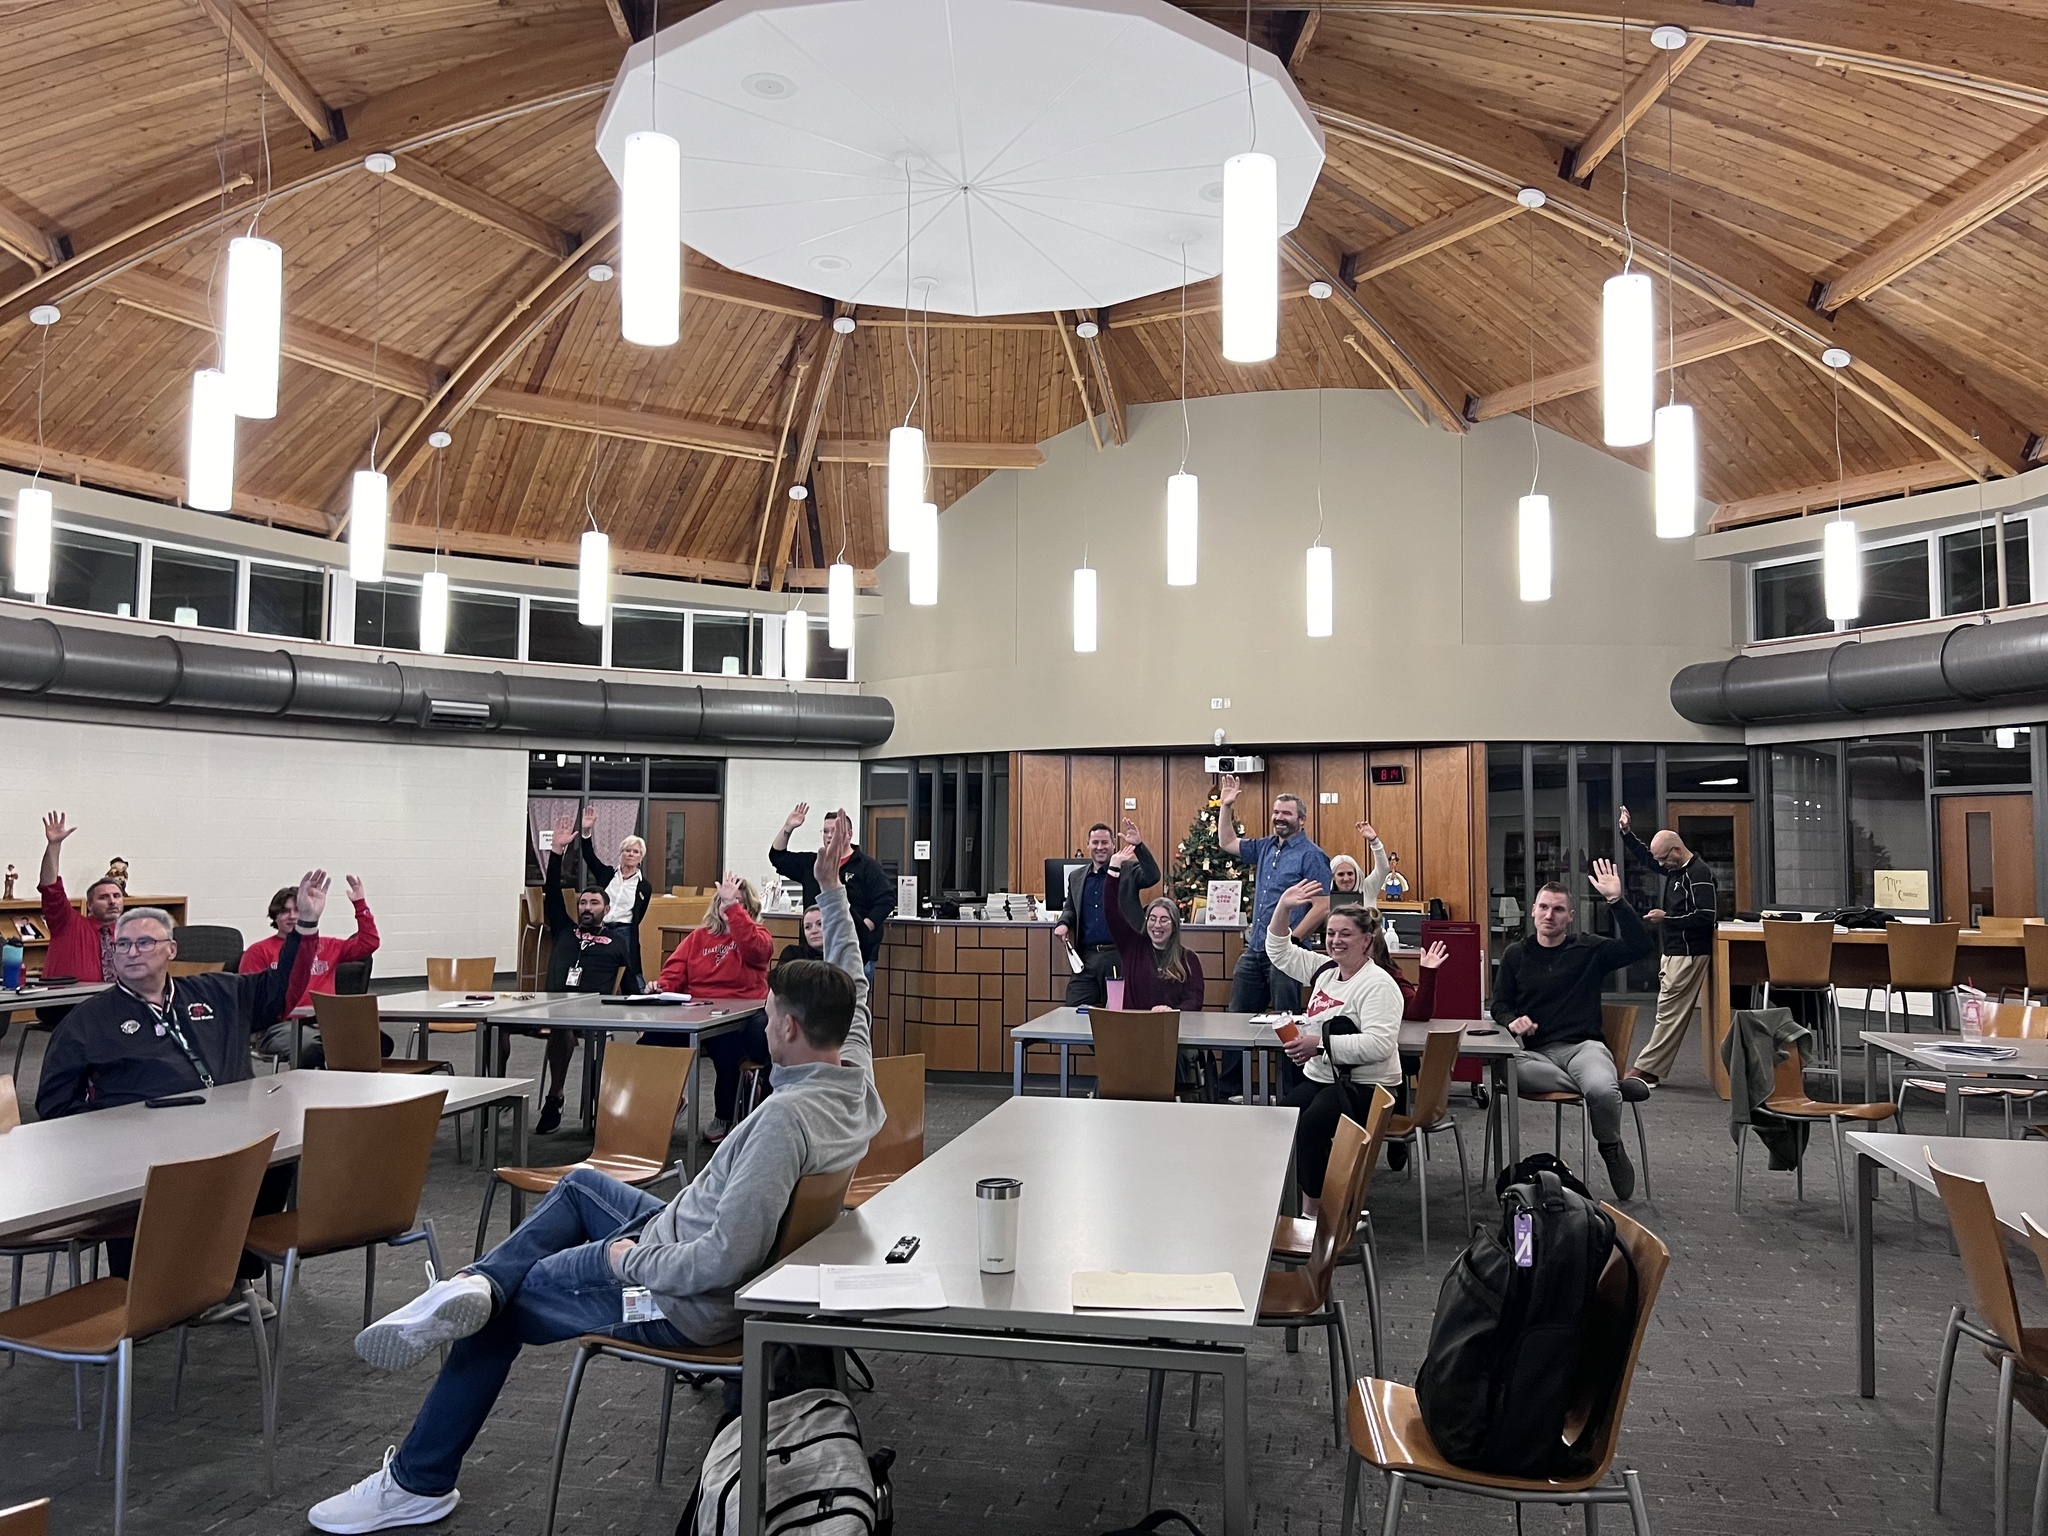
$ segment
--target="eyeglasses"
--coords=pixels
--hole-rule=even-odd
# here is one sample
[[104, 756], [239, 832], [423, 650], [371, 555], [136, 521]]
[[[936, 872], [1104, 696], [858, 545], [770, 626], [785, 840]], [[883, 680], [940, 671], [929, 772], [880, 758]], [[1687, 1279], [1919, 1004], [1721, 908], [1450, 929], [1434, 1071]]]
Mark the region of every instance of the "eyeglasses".
[[167, 941], [152, 937], [140, 937], [138, 938], [118, 938], [113, 941], [112, 947], [116, 952], [124, 953], [148, 954]]

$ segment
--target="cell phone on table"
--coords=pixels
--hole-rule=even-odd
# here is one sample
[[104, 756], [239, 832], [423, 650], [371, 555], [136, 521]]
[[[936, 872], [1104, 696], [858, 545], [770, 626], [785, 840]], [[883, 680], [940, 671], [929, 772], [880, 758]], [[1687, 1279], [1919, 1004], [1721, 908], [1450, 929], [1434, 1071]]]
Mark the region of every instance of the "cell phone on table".
[[207, 1102], [202, 1095], [187, 1094], [154, 1098], [145, 1100], [146, 1107], [153, 1109], [202, 1105]]

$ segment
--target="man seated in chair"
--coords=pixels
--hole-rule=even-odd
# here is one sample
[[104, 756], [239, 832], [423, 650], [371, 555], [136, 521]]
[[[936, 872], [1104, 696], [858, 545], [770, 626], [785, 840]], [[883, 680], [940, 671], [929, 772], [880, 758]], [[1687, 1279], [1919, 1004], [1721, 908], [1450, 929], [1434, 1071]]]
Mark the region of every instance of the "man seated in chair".
[[[290, 1054], [295, 1030], [289, 1014], [306, 1004], [313, 993], [335, 994], [338, 966], [367, 960], [379, 949], [380, 937], [360, 878], [347, 874], [345, 884], [355, 916], [355, 933], [350, 937], [316, 936], [308, 941], [314, 950], [308, 979], [287, 994], [284, 1016], [261, 1036], [256, 1049], [265, 1056], [284, 1057]], [[270, 970], [278, 964], [283, 943], [299, 924], [296, 887], [278, 889], [269, 902], [268, 914], [274, 933], [245, 948], [237, 970], [246, 976]], [[324, 1049], [317, 1039], [305, 1045], [296, 1064], [305, 1069], [325, 1066]], [[394, 1048], [390, 1036], [382, 1035], [382, 1053], [388, 1057]]]
[[1612, 912], [1615, 936], [1604, 939], [1592, 934], [1574, 934], [1572, 899], [1564, 885], [1553, 882], [1540, 887], [1531, 908], [1532, 937], [1511, 944], [1503, 954], [1490, 1006], [1494, 1020], [1520, 1038], [1526, 1050], [1517, 1062], [1519, 1091], [1525, 1096], [1557, 1092], [1578, 1094], [1584, 1099], [1594, 1136], [1618, 1200], [1631, 1199], [1636, 1175], [1621, 1140], [1621, 1106], [1625, 1098], [1648, 1098], [1649, 1086], [1638, 1078], [1623, 1083], [1603, 1037], [1602, 991], [1606, 976], [1651, 954], [1655, 943], [1643, 921], [1624, 898], [1621, 878], [1612, 862], [1595, 859], [1590, 882]]
[[438, 1521], [457, 1507], [460, 1462], [486, 1421], [522, 1345], [558, 1342], [594, 1332], [661, 1347], [719, 1344], [741, 1333], [733, 1293], [765, 1267], [799, 1179], [855, 1165], [886, 1118], [872, 1074], [869, 1006], [858, 938], [839, 873], [852, 825], [843, 810], [828, 819], [817, 862], [827, 961], [787, 961], [770, 972], [766, 1032], [775, 1092], [734, 1128], [696, 1178], [670, 1204], [589, 1169], [571, 1173], [512, 1235], [479, 1261], [360, 1333], [356, 1351], [374, 1367], [406, 1369], [444, 1344], [450, 1351], [404, 1443], [360, 1483], [312, 1507], [308, 1520], [322, 1532], [369, 1532]]

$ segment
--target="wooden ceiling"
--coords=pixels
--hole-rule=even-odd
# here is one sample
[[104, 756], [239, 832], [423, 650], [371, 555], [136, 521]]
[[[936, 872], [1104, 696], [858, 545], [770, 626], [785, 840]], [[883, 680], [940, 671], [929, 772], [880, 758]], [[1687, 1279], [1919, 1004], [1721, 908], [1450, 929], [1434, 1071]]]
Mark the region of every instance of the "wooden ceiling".
[[[570, 561], [587, 504], [613, 536], [620, 568], [758, 586], [815, 585], [840, 548], [864, 571], [883, 556], [881, 445], [915, 387], [898, 313], [861, 311], [843, 336], [829, 302], [687, 258], [682, 344], [653, 351], [620, 340], [616, 288], [586, 275], [615, 256], [616, 191], [592, 147], [598, 109], [628, 39], [648, 26], [647, 0], [0, 0], [0, 463], [33, 466], [40, 362], [45, 469], [90, 484], [178, 498], [190, 372], [212, 363], [224, 240], [254, 225], [286, 249], [287, 322], [278, 418], [241, 425], [237, 514], [337, 536], [372, 438], [395, 483], [394, 541], [510, 558]], [[1327, 167], [1288, 255], [1280, 356], [1262, 367], [1221, 362], [1213, 286], [1192, 290], [1186, 365], [1189, 392], [1393, 386], [1432, 431], [1530, 409], [1546, 424], [1598, 445], [1597, 294], [1625, 250], [1673, 289], [1678, 395], [1699, 409], [1704, 486], [1725, 525], [1833, 504], [1837, 471], [1829, 345], [1854, 355], [1841, 383], [1841, 457], [1852, 500], [2015, 473], [2041, 458], [2048, 409], [2048, 87], [2048, 0], [1637, 0], [1642, 17], [1612, 0], [1356, 0], [1311, 11], [1252, 0], [1253, 37], [1286, 58], [1329, 135]], [[1113, 453], [1132, 404], [1173, 399], [1181, 384], [1178, 293], [1092, 315], [932, 318], [926, 419], [943, 507], [992, 469], [1035, 463], [1036, 444], [1084, 420]], [[1688, 27], [1692, 44], [1666, 55], [1647, 41], [1657, 21]], [[1243, 26], [1243, 7], [1189, 5], [1226, 28]], [[64, 310], [46, 338], [26, 317], [46, 301]], [[389, 177], [361, 168], [376, 150], [397, 156]], [[1549, 198], [1534, 214], [1514, 201], [1526, 185]]]

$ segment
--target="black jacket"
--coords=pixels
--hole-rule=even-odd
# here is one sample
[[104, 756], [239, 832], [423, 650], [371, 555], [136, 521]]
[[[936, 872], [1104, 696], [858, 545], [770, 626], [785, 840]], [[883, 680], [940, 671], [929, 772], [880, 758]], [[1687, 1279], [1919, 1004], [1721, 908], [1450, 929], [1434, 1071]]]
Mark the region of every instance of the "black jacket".
[[1589, 934], [1573, 934], [1557, 947], [1544, 947], [1532, 936], [1510, 945], [1502, 956], [1491, 1002], [1492, 1017], [1503, 1027], [1525, 1014], [1539, 1026], [1523, 1043], [1532, 1047], [1602, 1039], [1601, 993], [1607, 975], [1651, 954], [1655, 944], [1641, 917], [1624, 901], [1610, 904], [1617, 936], [1605, 940]]
[[[546, 990], [612, 994], [620, 971], [630, 965], [633, 946], [600, 930], [595, 932], [579, 929], [566, 907], [561, 886], [561, 855], [549, 852], [543, 880], [544, 912], [552, 938]], [[573, 984], [568, 980], [572, 971], [579, 972]]]
[[[1161, 878], [1160, 867], [1148, 848], [1141, 842], [1134, 847], [1134, 878], [1119, 878], [1118, 886], [1125, 913], [1134, 928], [1142, 928], [1143, 891], [1158, 884]], [[1081, 943], [1081, 907], [1084, 882], [1092, 870], [1092, 864], [1072, 870], [1068, 876], [1066, 894], [1059, 921], [1067, 927], [1071, 943], [1078, 947]]]
[[[163, 1012], [118, 985], [72, 1008], [54, 1032], [42, 1068], [36, 1103], [37, 1116], [45, 1120], [195, 1091], [212, 1085], [251, 1078], [250, 1037], [278, 1021], [293, 987], [306, 987], [315, 950], [295, 931], [285, 937], [276, 966], [247, 975], [218, 972], [174, 978]], [[197, 1066], [177, 1042], [179, 1033], [200, 1061]]]
[[[579, 835], [578, 843], [588, 878], [607, 887], [616, 875], [616, 867], [605, 864], [598, 856], [591, 840], [587, 835]], [[637, 930], [647, 910], [652, 894], [652, 884], [646, 873], [644, 857], [638, 874], [639, 884], [632, 911], [631, 926]]]
[[1674, 872], [1657, 863], [1646, 843], [1627, 829], [1621, 834], [1628, 849], [1664, 876], [1664, 890], [1660, 905], [1665, 914], [1661, 936], [1663, 955], [1705, 955], [1711, 952], [1718, 921], [1717, 888], [1710, 868], [1696, 855]]
[[[864, 962], [873, 962], [877, 957], [888, 918], [896, 907], [895, 885], [884, 868], [855, 846], [840, 871], [841, 885], [846, 889]], [[818, 903], [819, 888], [815, 875], [815, 852], [804, 853], [771, 847], [769, 855], [773, 868], [785, 878], [798, 881], [802, 889], [801, 907], [807, 908]]]

